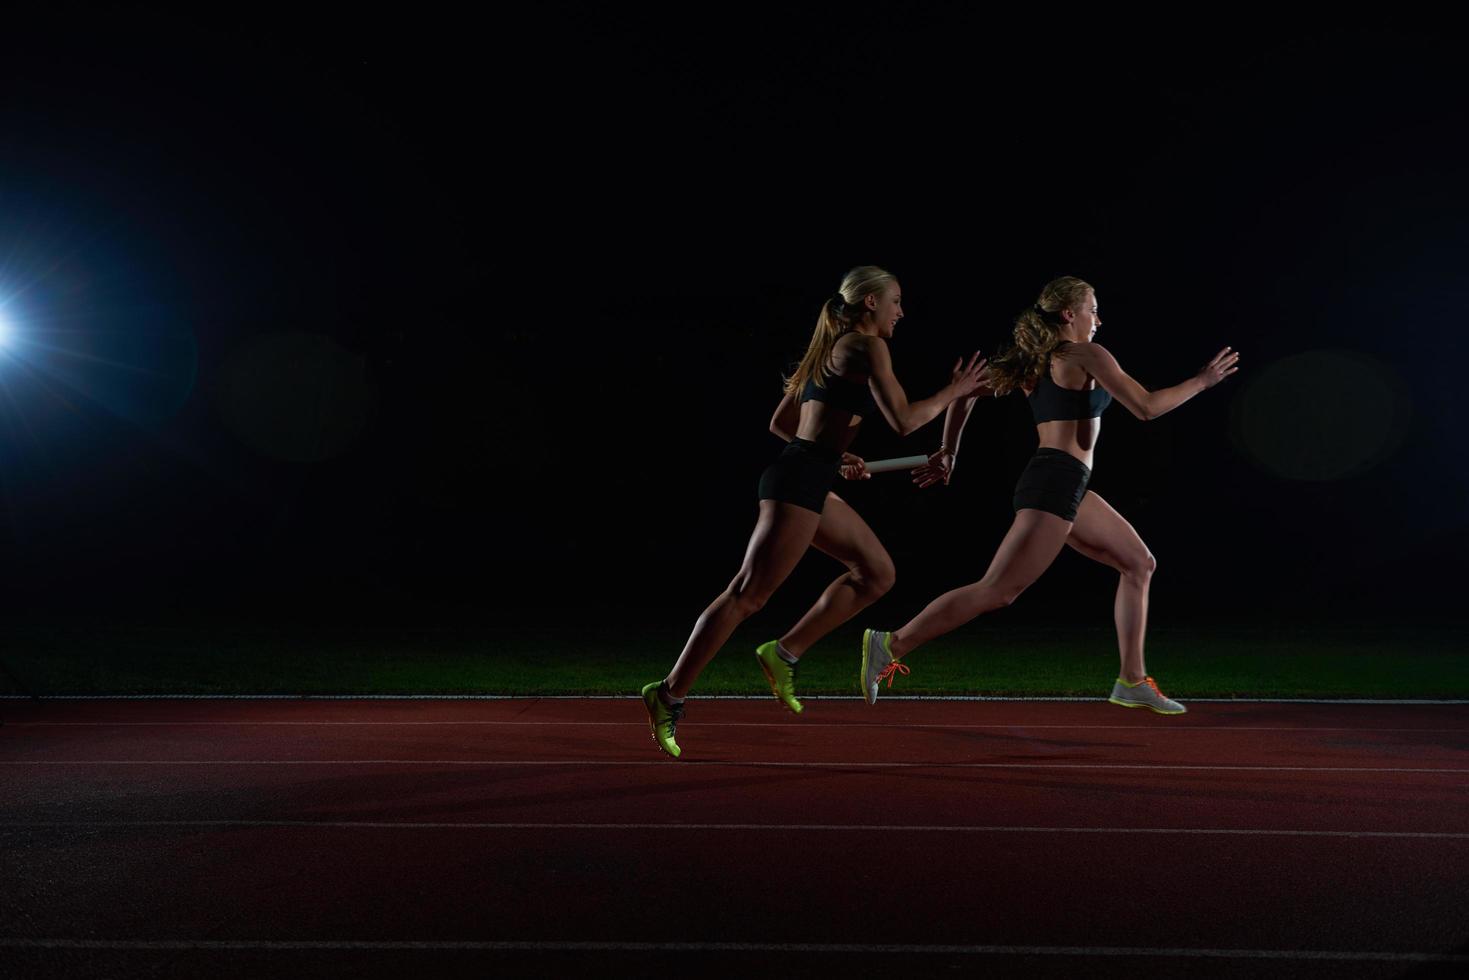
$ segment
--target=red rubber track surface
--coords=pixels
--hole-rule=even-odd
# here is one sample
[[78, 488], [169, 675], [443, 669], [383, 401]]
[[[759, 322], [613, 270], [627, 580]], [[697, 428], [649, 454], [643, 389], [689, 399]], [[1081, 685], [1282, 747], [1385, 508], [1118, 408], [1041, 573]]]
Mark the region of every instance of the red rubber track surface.
[[638, 700], [515, 700], [511, 701], [53, 702], [0, 707], [0, 976], [159, 976], [656, 975], [909, 976], [932, 973], [1032, 976], [1121, 976], [1143, 970], [1210, 976], [1384, 977], [1458, 975], [1469, 965], [1469, 706], [1202, 704], [1175, 719], [1099, 704], [814, 700], [798, 719], [768, 701], [693, 701], [679, 734], [684, 760], [664, 759], [652, 741]]

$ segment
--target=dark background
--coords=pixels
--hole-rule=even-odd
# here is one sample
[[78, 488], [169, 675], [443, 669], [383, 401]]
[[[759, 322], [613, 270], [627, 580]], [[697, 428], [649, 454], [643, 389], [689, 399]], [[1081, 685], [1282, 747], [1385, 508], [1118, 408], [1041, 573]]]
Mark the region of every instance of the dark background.
[[[1321, 24], [1241, 15], [1215, 25], [1057, 13], [1009, 22], [947, 4], [873, 15], [843, 4], [792, 15], [737, 5], [688, 16], [547, 6], [539, 15], [312, 14], [252, 7], [206, 21], [140, 7], [122, 12], [63, 6], [7, 25], [0, 62], [0, 305], [16, 331], [0, 363], [0, 586], [9, 620], [473, 622], [689, 622], [735, 572], [755, 515], [754, 482], [780, 446], [764, 427], [825, 299], [852, 265], [877, 262], [900, 276], [907, 314], [892, 345], [896, 369], [911, 396], [931, 393], [960, 352], [993, 350], [1047, 279], [1076, 274], [1098, 287], [1104, 344], [1149, 388], [1182, 382], [1226, 343], [1244, 351], [1240, 374], [1164, 418], [1144, 425], [1116, 406], [1106, 417], [1093, 486], [1133, 522], [1158, 557], [1154, 621], [1462, 620], [1461, 571], [1469, 539], [1469, 476], [1461, 401], [1469, 241], [1464, 34], [1402, 13]], [[941, 589], [979, 577], [1010, 520], [1009, 492], [1035, 441], [1025, 406], [1017, 396], [976, 410], [951, 488], [918, 492], [900, 474], [876, 478], [847, 494], [894, 553], [900, 584], [873, 615], [897, 622]], [[1106, 623], [1112, 575], [1068, 553], [1008, 618]], [[871, 458], [930, 451], [938, 423], [903, 441], [873, 420], [853, 448]], [[796, 610], [836, 568], [813, 558], [781, 595]]]

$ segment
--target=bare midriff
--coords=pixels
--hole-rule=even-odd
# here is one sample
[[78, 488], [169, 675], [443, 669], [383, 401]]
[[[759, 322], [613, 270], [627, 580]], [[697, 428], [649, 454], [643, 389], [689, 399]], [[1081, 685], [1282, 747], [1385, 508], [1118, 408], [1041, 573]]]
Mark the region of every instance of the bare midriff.
[[1100, 430], [1100, 417], [1075, 420], [1056, 420], [1036, 424], [1040, 447], [1062, 450], [1092, 468], [1094, 450]]
[[832, 406], [825, 402], [813, 400], [800, 404], [800, 422], [795, 437], [807, 440], [822, 448], [838, 454], [845, 452], [853, 440], [862, 418], [849, 411]]

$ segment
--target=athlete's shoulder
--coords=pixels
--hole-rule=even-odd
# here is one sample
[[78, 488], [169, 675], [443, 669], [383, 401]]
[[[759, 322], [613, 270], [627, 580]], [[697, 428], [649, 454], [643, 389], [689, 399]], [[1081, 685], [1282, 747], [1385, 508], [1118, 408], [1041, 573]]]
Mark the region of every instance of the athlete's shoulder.
[[1057, 348], [1055, 352], [1057, 356], [1068, 359], [1075, 359], [1083, 362], [1101, 360], [1112, 359], [1111, 353], [1099, 343], [1089, 342], [1070, 342], [1064, 343]]
[[836, 341], [837, 345], [847, 345], [855, 348], [866, 349], [876, 344], [886, 345], [883, 338], [873, 335], [851, 331], [839, 337]]
[[880, 357], [887, 353], [886, 343], [882, 338], [853, 332], [845, 335], [838, 339], [834, 348], [837, 353], [846, 358], [868, 363], [874, 356]]

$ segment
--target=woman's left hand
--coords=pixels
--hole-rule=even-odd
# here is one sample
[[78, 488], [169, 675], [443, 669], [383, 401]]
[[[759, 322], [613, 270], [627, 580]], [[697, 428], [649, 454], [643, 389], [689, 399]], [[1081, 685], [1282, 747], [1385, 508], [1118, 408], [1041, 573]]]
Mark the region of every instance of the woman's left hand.
[[840, 475], [847, 480], [870, 479], [872, 474], [867, 471], [864, 460], [856, 455], [843, 452], [840, 467]]
[[946, 449], [941, 449], [930, 456], [927, 462], [912, 470], [913, 482], [922, 489], [940, 483], [948, 486], [956, 460], [955, 454]]

